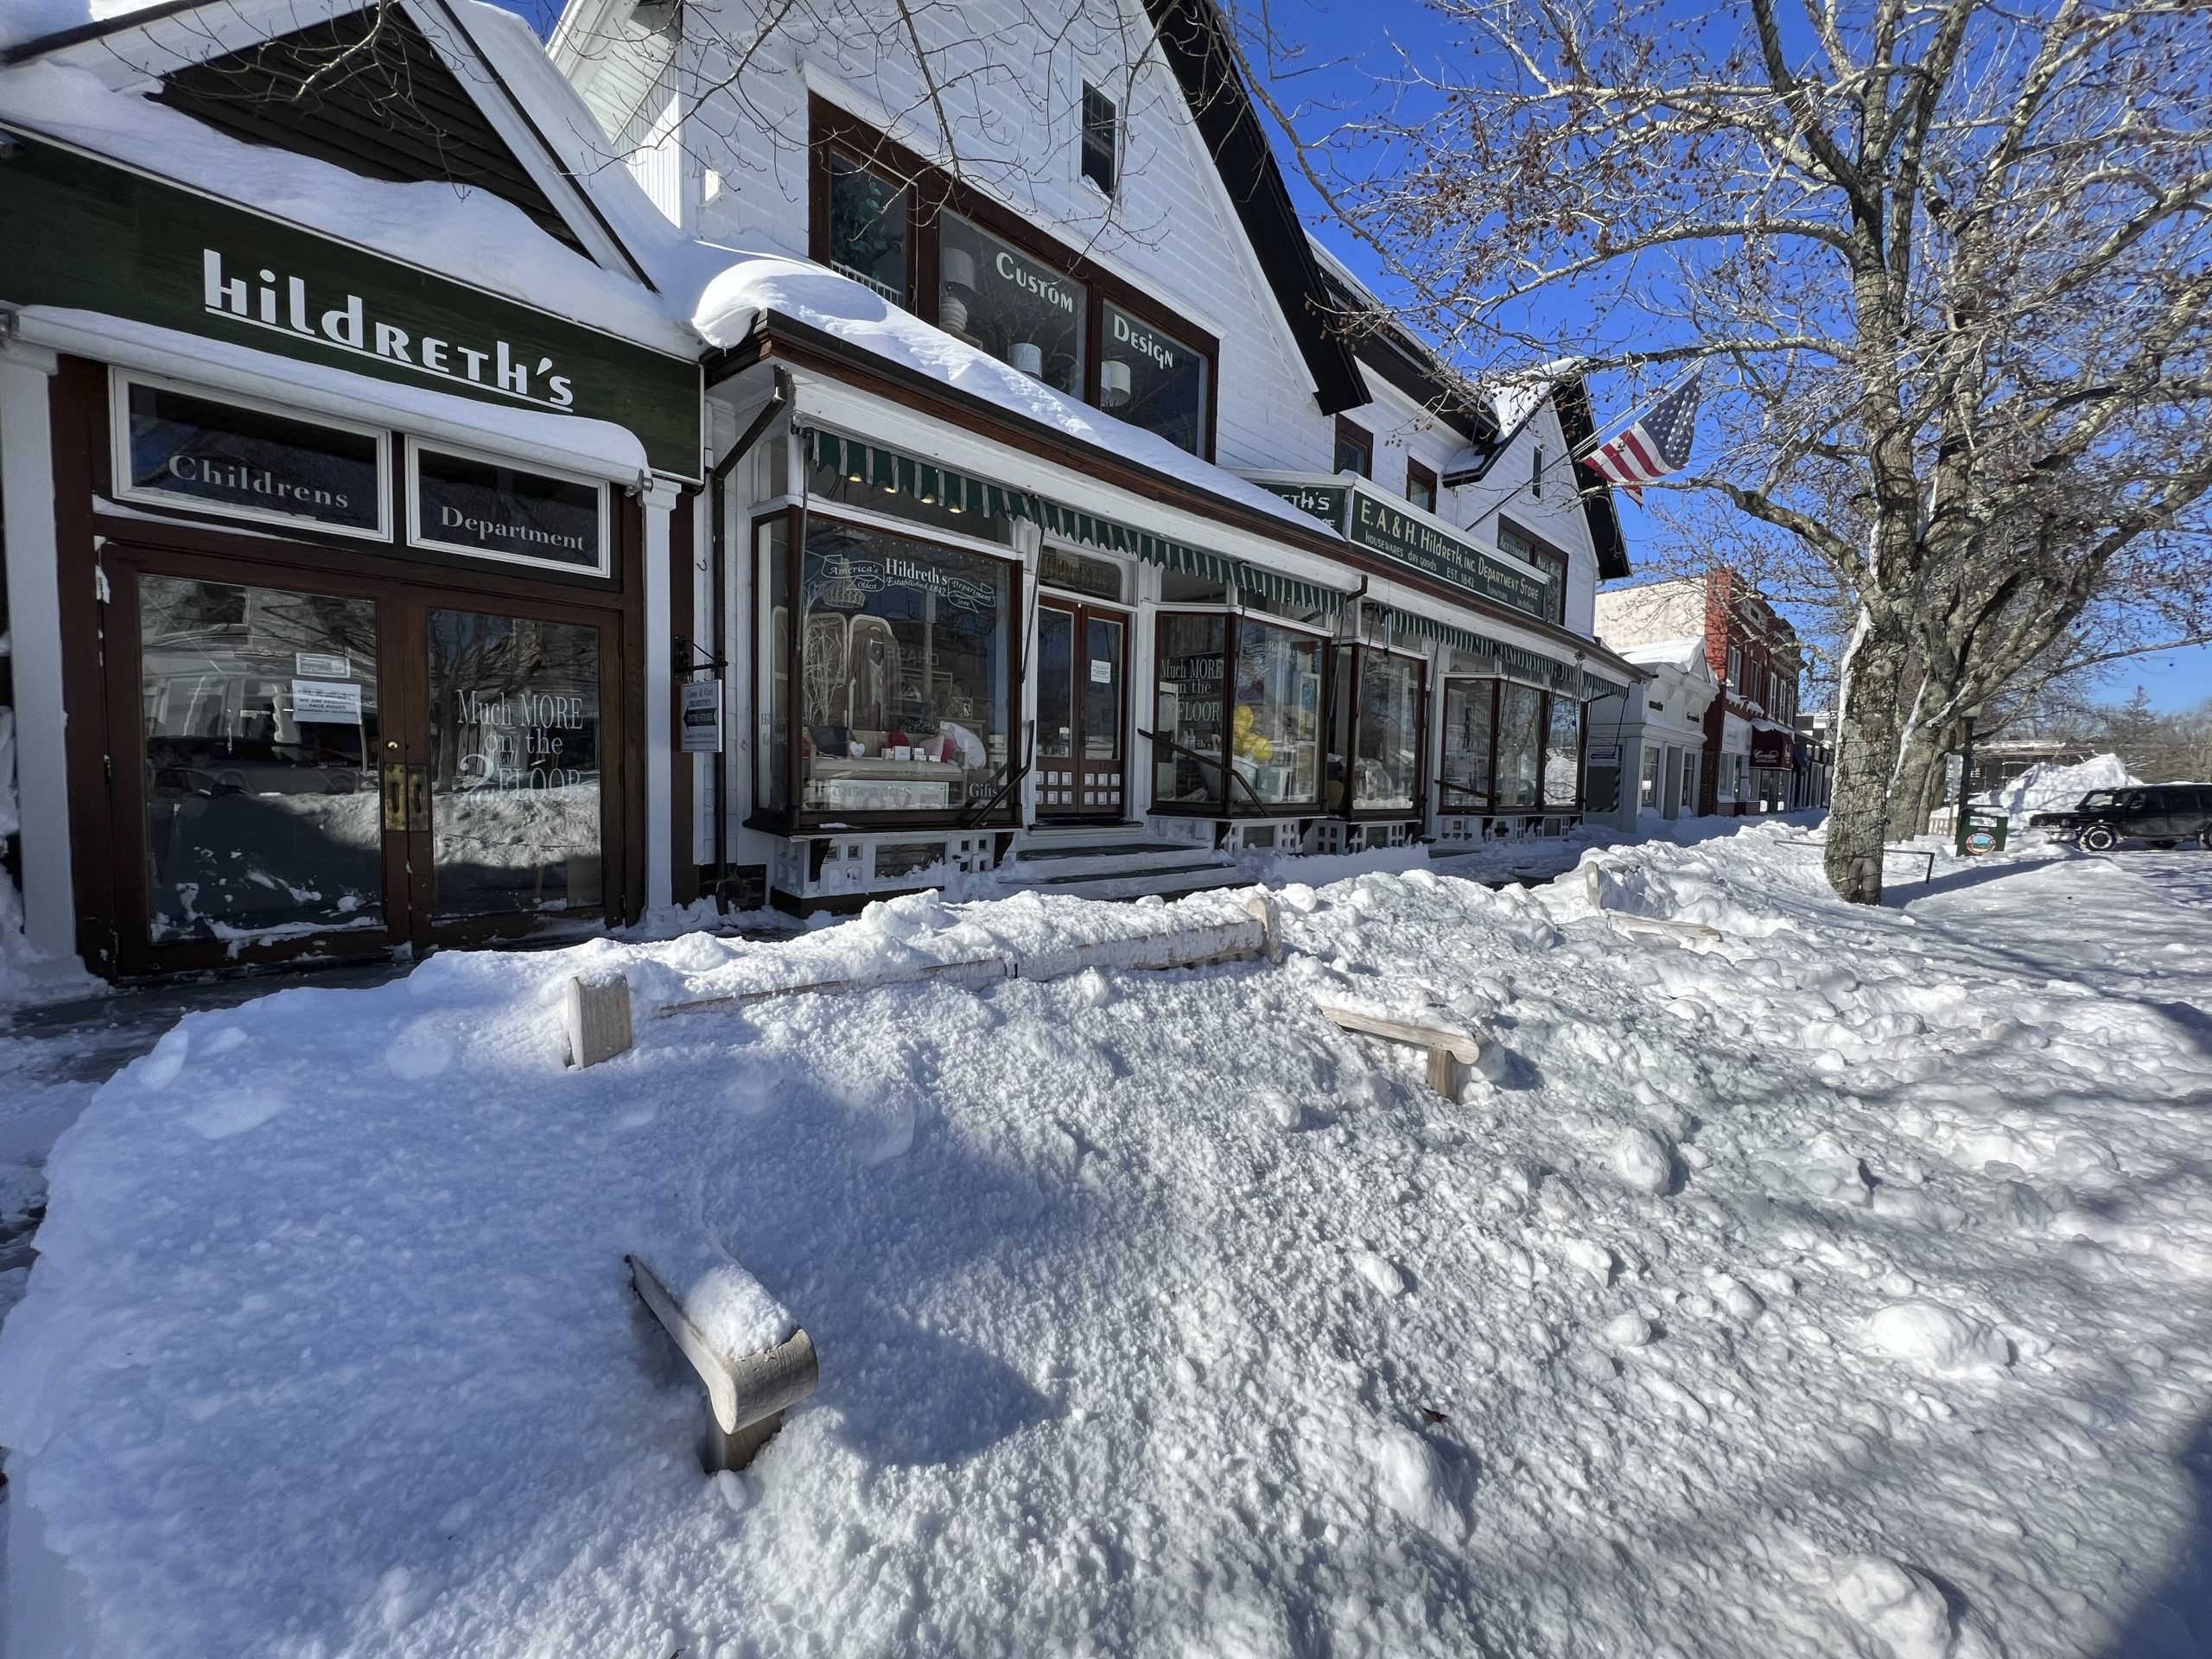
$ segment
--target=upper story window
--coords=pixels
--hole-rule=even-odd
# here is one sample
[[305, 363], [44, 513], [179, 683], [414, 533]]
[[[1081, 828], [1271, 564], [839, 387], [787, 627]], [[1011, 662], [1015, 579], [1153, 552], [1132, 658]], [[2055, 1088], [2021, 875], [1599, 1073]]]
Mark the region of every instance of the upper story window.
[[939, 326], [1058, 390], [1080, 397], [1083, 392], [1084, 326], [1089, 308], [1087, 287], [1037, 261], [965, 218], [948, 213], [941, 218]]
[[1497, 532], [1497, 543], [1500, 550], [1532, 565], [1548, 578], [1544, 619], [1563, 626], [1568, 561], [1565, 554], [1502, 522]]
[[820, 99], [812, 104], [814, 169], [810, 238], [814, 258], [1039, 380], [1203, 457], [1211, 456], [1218, 344], [1130, 286]]
[[1546, 453], [1542, 445], [1535, 446], [1532, 452], [1531, 472], [1529, 488], [1531, 499], [1541, 498], [1542, 492]]
[[1118, 112], [1113, 100], [1086, 82], [1082, 92], [1082, 175], [1108, 196], [1115, 195], [1118, 184], [1117, 161], [1119, 148]]
[[1373, 467], [1373, 438], [1370, 433], [1339, 416], [1337, 420], [1334, 473], [1351, 473], [1363, 478], [1371, 478]]
[[1729, 689], [1741, 692], [1744, 670], [1743, 653], [1740, 647], [1732, 645], [1728, 648], [1726, 658], [1727, 670], [1726, 683]]
[[1405, 494], [1411, 505], [1422, 511], [1433, 513], [1437, 510], [1438, 482], [1436, 473], [1418, 462], [1408, 459]]
[[1194, 347], [1116, 305], [1107, 302], [1102, 308], [1103, 331], [1099, 370], [1099, 405], [1120, 418], [1152, 431], [1196, 454], [1204, 443], [1209, 365], [1206, 358]]
[[896, 305], [908, 305], [911, 188], [891, 183], [857, 161], [832, 149], [827, 162], [828, 262], [837, 272], [863, 283]]

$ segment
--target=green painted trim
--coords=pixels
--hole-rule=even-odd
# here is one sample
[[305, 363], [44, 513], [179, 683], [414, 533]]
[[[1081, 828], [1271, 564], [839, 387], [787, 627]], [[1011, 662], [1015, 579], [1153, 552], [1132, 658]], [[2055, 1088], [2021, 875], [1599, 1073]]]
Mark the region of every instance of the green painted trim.
[[[410, 385], [510, 407], [607, 420], [637, 435], [654, 470], [690, 480], [702, 476], [700, 364], [468, 286], [328, 237], [29, 134], [0, 161], [0, 302], [91, 310]], [[445, 366], [423, 364], [426, 349]]]

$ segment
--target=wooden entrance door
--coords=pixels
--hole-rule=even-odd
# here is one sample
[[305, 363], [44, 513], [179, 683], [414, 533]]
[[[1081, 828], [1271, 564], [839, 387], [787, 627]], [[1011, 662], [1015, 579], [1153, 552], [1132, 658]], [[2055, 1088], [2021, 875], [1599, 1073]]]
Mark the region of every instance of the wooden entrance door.
[[1033, 766], [1036, 810], [1039, 818], [1119, 821], [1125, 817], [1127, 755], [1126, 673], [1129, 623], [1125, 612], [1041, 600], [1038, 607], [1036, 746]]
[[461, 944], [605, 916], [610, 837], [620, 817], [618, 630], [604, 612], [278, 563], [111, 546], [104, 561], [114, 590], [106, 664], [111, 772], [109, 822], [121, 972], [149, 973], [301, 956], [362, 956], [397, 945]]

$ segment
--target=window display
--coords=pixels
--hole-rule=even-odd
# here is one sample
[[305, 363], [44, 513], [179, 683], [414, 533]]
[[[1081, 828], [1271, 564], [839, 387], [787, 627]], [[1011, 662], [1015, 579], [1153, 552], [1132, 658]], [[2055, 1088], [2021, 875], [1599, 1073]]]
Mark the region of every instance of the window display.
[[940, 219], [940, 325], [945, 331], [988, 352], [1023, 373], [1076, 397], [1084, 395], [1084, 332], [1089, 297], [1084, 285], [1042, 264], [965, 219], [947, 212]]
[[139, 583], [150, 926], [155, 941], [245, 938], [290, 930], [382, 925], [383, 864], [376, 772], [378, 717], [376, 608], [373, 601], [147, 575]]
[[1002, 560], [944, 549], [862, 528], [817, 519], [809, 525], [803, 560], [798, 723], [801, 809], [830, 813], [950, 811], [986, 803], [1000, 790], [1007, 767], [1008, 633], [1013, 566]]
[[1223, 685], [1227, 618], [1217, 614], [1162, 614], [1158, 622], [1156, 731], [1154, 798], [1157, 803], [1218, 804], [1224, 785], [1220, 759], [1224, 747]]
[[1544, 736], [1544, 692], [1532, 686], [1507, 682], [1500, 691], [1497, 747], [1497, 807], [1502, 810], [1535, 809], [1540, 803], [1540, 764]]
[[1579, 804], [1581, 798], [1581, 764], [1583, 705], [1568, 696], [1554, 694], [1549, 697], [1549, 715], [1543, 778], [1543, 803], [1547, 807], [1571, 808]]
[[433, 608], [429, 614], [429, 688], [432, 849], [437, 918], [595, 908], [602, 903], [600, 652], [597, 627], [510, 616]]
[[1101, 407], [1121, 419], [1160, 435], [1185, 450], [1198, 454], [1204, 447], [1208, 363], [1198, 351], [1109, 302], [1103, 307], [1099, 401]]
[[790, 615], [787, 523], [781, 517], [757, 526], [758, 605], [755, 654], [762, 684], [756, 703], [759, 728], [754, 749], [759, 770], [757, 798], [765, 808], [781, 809], [789, 806], [790, 754]]
[[908, 304], [907, 253], [909, 190], [878, 176], [861, 163], [833, 150], [828, 156], [830, 264], [838, 273], [861, 283], [896, 305]]
[[1260, 802], [1268, 805], [1312, 804], [1319, 798], [1322, 640], [1287, 629], [1237, 619], [1230, 736], [1233, 766]]
[[1492, 725], [1498, 682], [1492, 679], [1452, 679], [1446, 682], [1441, 785], [1444, 810], [1486, 809], [1490, 804], [1491, 793]]
[[1357, 729], [1353, 750], [1351, 807], [1354, 811], [1412, 810], [1417, 804], [1422, 735], [1421, 685], [1424, 665], [1420, 660], [1370, 650], [1358, 652]]

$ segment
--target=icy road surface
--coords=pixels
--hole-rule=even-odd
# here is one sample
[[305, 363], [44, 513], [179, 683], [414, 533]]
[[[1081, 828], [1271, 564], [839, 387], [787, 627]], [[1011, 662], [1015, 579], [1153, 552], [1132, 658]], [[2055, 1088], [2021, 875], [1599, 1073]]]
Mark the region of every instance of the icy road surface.
[[[639, 1022], [637, 1051], [582, 1075], [560, 1069], [559, 984], [581, 960], [627, 964], [645, 1006], [766, 973], [778, 951], [876, 964], [1114, 931], [1135, 912], [1058, 898], [946, 908], [925, 897], [787, 945], [690, 940], [524, 956], [446, 955], [376, 990], [300, 989], [190, 1018], [104, 1089], [54, 1150], [43, 1253], [0, 1341], [0, 1437], [9, 1448], [16, 1653], [352, 1656], [1301, 1655], [2190, 1656], [2206, 1637], [2190, 1456], [2212, 1395], [2212, 858], [2049, 855], [1939, 868], [1901, 907], [1852, 911], [1827, 897], [1804, 832], [1767, 824], [1714, 842], [1601, 854], [1608, 905], [1721, 929], [1711, 950], [1626, 930], [1588, 907], [1584, 877], [1501, 893], [1419, 869], [1284, 893], [1289, 962], [787, 999]], [[702, 1394], [626, 1287], [626, 1249], [677, 1264], [741, 1262], [818, 1343], [823, 1385], [746, 1476], [710, 1483], [696, 1461]], [[1428, 1092], [1415, 1054], [1334, 1029], [1312, 1012], [1314, 991], [1484, 1032], [1496, 1053], [1460, 1103]], [[1217, 896], [1172, 908], [1197, 920], [1235, 911]]]

